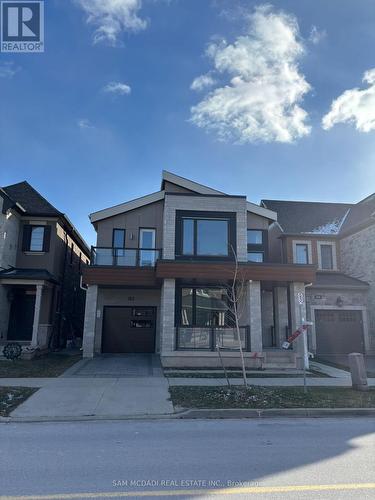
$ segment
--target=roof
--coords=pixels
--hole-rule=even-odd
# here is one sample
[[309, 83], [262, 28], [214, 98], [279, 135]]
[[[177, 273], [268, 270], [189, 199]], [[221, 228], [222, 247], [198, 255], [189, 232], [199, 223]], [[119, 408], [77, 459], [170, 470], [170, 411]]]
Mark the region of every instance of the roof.
[[[182, 177], [170, 172], [163, 170], [162, 173], [162, 178], [161, 191], [156, 192], [127, 202], [92, 213], [89, 217], [91, 222], [94, 223], [104, 219], [142, 207], [160, 200], [164, 199], [165, 195], [164, 187], [166, 181], [187, 189], [195, 193], [203, 195], [214, 195], [229, 196], [228, 194], [224, 193]], [[261, 206], [248, 202], [247, 203], [247, 211], [266, 218], [273, 221], [277, 221], [277, 214], [273, 211]]]
[[11, 199], [20, 204], [28, 215], [53, 216], [61, 216], [62, 214], [31, 186], [27, 181], [24, 181], [19, 183], [3, 187], [5, 192]]
[[374, 193], [358, 203], [352, 207], [342, 226], [341, 231], [343, 233], [351, 231], [358, 226], [368, 223], [375, 223], [375, 193]]
[[51, 281], [55, 282], [57, 281], [55, 277], [45, 269], [24, 269], [13, 268], [1, 271], [0, 272], [0, 279], [15, 279], [34, 280], [38, 280]]
[[79, 244], [82, 250], [84, 250], [88, 257], [90, 254], [90, 250], [85, 241], [68, 217], [57, 209], [50, 203], [26, 181], [23, 181], [18, 183], [0, 188], [1, 192], [5, 194], [14, 203], [23, 216], [24, 215], [46, 217], [57, 217], [62, 219]]
[[316, 280], [313, 285], [314, 288], [337, 288], [358, 288], [367, 289], [370, 285], [366, 282], [361, 280], [347, 275], [343, 273], [337, 272], [316, 272]]
[[327, 235], [334, 235], [338, 234], [348, 212], [353, 205], [345, 203], [333, 203], [317, 202], [295, 201], [271, 200], [262, 200], [261, 204], [266, 207], [278, 213], [278, 222], [282, 229], [286, 233], [303, 233]]

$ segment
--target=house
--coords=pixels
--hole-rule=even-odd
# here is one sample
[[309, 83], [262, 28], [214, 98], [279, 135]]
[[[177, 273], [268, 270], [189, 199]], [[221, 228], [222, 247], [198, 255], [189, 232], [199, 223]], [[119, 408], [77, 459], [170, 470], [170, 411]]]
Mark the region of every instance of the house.
[[31, 356], [36, 349], [44, 350], [50, 347], [61, 347], [69, 336], [82, 336], [83, 328], [85, 291], [80, 288], [81, 273], [84, 265], [89, 263], [90, 251], [82, 238], [67, 217], [55, 208], [30, 185], [26, 181], [0, 188], [0, 343], [17, 342], [21, 343]]
[[117, 353], [158, 352], [164, 367], [214, 367], [219, 365], [216, 345], [222, 347], [227, 366], [239, 366], [238, 348], [239, 344], [227, 298], [227, 286], [233, 281], [236, 259], [241, 279], [240, 331], [247, 367], [269, 366], [299, 367], [302, 362], [302, 341], [296, 341], [293, 350], [284, 351], [280, 347], [290, 332], [300, 326], [305, 315], [304, 305], [305, 287], [316, 280], [315, 266], [309, 262], [302, 263], [282, 262], [272, 259], [269, 250], [269, 229], [278, 219], [274, 210], [248, 202], [245, 196], [229, 195], [163, 170], [161, 189], [151, 194], [91, 214], [90, 219], [97, 233], [97, 244], [92, 249], [91, 264], [83, 269], [83, 281], [88, 286], [86, 305], [83, 345], [84, 357], [91, 357], [103, 353]]
[[357, 204], [305, 202], [273, 200], [262, 200], [261, 206], [277, 212], [278, 220], [271, 225], [269, 233], [270, 239], [270, 254], [275, 262], [302, 264], [312, 264], [317, 267], [316, 280], [306, 290], [307, 318], [313, 322], [309, 336], [310, 350], [322, 358], [344, 357], [351, 352], [375, 353], [375, 320], [374, 316], [375, 296], [374, 284], [375, 272], [375, 264], [372, 266], [375, 243], [375, 219], [371, 216], [375, 211], [374, 196]]

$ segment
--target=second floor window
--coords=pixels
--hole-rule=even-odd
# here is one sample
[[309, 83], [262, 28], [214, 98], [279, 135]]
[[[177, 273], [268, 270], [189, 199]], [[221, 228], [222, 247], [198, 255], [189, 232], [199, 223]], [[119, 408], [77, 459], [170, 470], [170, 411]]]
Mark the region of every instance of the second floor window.
[[267, 247], [267, 237], [265, 231], [261, 230], [253, 229], [247, 229], [247, 258], [248, 262], [256, 262], [260, 263], [266, 260], [265, 256]]
[[201, 213], [196, 215], [190, 213], [177, 216], [176, 247], [176, 253], [180, 256], [196, 258], [203, 257], [209, 257], [226, 258], [230, 257], [231, 251], [231, 247], [235, 248], [235, 234], [233, 234], [235, 216], [223, 217], [219, 214], [207, 214]]
[[334, 268], [333, 259], [333, 249], [332, 245], [328, 245], [322, 244], [321, 246], [320, 244], [321, 260], [321, 268], [325, 270], [331, 270]]
[[46, 225], [42, 226], [37, 225], [25, 224], [23, 227], [22, 251], [27, 252], [48, 252], [50, 247], [51, 227], [50, 225]]
[[296, 259], [296, 263], [299, 264], [308, 264], [309, 262], [309, 254], [308, 245], [306, 244], [296, 244], [295, 249]]
[[113, 229], [113, 248], [124, 248], [125, 246], [125, 229]]

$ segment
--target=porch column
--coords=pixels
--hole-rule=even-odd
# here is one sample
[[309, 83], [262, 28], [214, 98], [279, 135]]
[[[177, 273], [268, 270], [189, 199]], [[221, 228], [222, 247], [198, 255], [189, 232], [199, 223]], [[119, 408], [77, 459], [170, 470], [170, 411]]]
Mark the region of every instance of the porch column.
[[86, 293], [86, 298], [85, 315], [84, 322], [83, 345], [83, 358], [90, 358], [94, 357], [95, 343], [95, 335], [96, 319], [97, 309], [98, 285], [90, 285]]
[[43, 285], [39, 284], [37, 285], [36, 286], [36, 295], [34, 311], [33, 327], [32, 334], [31, 347], [35, 347], [34, 348], [38, 346], [38, 335], [40, 319], [41, 306], [43, 289]]
[[[306, 309], [305, 288], [304, 283], [298, 282], [294, 282], [289, 284], [290, 294], [291, 322], [292, 333], [298, 329], [302, 325], [304, 320], [306, 320]], [[294, 351], [300, 356], [299, 368], [303, 368], [304, 340], [306, 336], [305, 334], [299, 336], [293, 343]], [[303, 297], [303, 304], [299, 304], [299, 297], [301, 293]]]
[[250, 320], [251, 351], [256, 352], [262, 352], [262, 325], [261, 302], [261, 285], [259, 281], [248, 281], [249, 316]]
[[289, 320], [288, 317], [288, 302], [287, 287], [274, 287], [274, 313], [275, 321], [276, 337], [279, 348], [286, 339], [286, 333]]
[[161, 293], [160, 323], [160, 350], [161, 354], [167, 353], [175, 350], [175, 279], [164, 279], [162, 286]]

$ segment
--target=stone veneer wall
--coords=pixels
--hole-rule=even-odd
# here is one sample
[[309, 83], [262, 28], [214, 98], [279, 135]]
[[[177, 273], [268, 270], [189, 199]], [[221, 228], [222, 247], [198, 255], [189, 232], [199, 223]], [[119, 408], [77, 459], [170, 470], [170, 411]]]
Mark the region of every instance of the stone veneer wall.
[[370, 284], [368, 295], [368, 309], [369, 331], [369, 342], [371, 351], [375, 352], [375, 224], [356, 233], [343, 238], [340, 243], [341, 251], [341, 267], [342, 271], [349, 275], [367, 282]]

